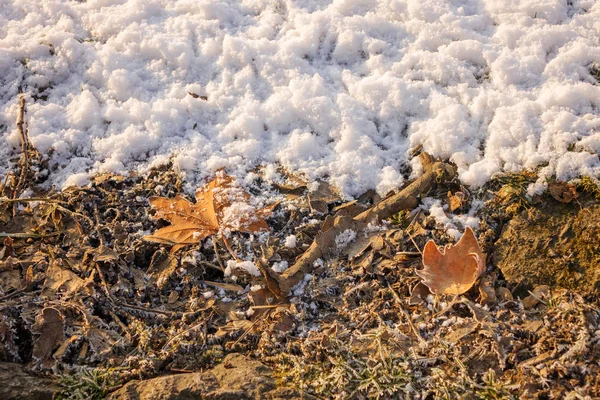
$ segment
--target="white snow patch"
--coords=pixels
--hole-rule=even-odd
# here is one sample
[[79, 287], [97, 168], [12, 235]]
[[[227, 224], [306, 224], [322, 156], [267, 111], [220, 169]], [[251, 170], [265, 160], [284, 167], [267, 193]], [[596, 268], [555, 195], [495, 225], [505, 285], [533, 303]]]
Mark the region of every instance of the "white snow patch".
[[287, 235], [285, 239], [284, 246], [287, 248], [295, 248], [297, 244], [297, 237], [294, 235]]
[[245, 271], [251, 275], [256, 276], [261, 276], [260, 270], [256, 266], [252, 261], [243, 261], [237, 262], [234, 260], [228, 260], [226, 268], [224, 272], [225, 277], [231, 276], [234, 270], [241, 270]]
[[288, 262], [284, 260], [285, 261], [275, 262], [271, 268], [274, 271], [278, 273], [283, 273], [288, 267]]
[[353, 229], [348, 229], [346, 230], [335, 237], [335, 242], [336, 246], [339, 250], [344, 248], [351, 242], [356, 238], [356, 233]]
[[92, 0], [85, 2], [58, 2], [54, 0], [3, 0], [0, 20], [0, 176], [7, 172], [21, 145], [15, 125], [20, 87], [27, 99], [26, 119], [32, 143], [49, 159], [49, 184], [58, 187], [87, 183], [82, 177], [103, 171], [122, 172], [133, 169], [141, 172], [170, 161], [187, 176], [189, 185], [198, 185], [222, 167], [242, 179], [262, 164], [266, 181], [279, 181], [279, 165], [313, 180], [326, 177], [348, 198], [375, 188], [381, 196], [401, 185], [410, 167], [420, 168], [408, 150], [418, 144], [433, 155], [448, 158], [457, 164], [460, 178], [466, 185], [481, 186], [495, 173], [547, 165], [547, 173], [565, 181], [583, 175], [600, 176], [600, 86], [589, 70], [600, 63], [600, 3], [594, 1], [530, 0], [526, 2], [418, 0], [197, 0]]
[[459, 240], [467, 226], [473, 229], [479, 228], [480, 220], [476, 215], [478, 210], [483, 206], [483, 202], [477, 200], [473, 200], [471, 207], [466, 214], [452, 214], [447, 211], [447, 205], [443, 205], [440, 200], [429, 197], [422, 199], [422, 205], [418, 208], [429, 212], [430, 216], [434, 218], [437, 224], [443, 225], [447, 233], [455, 239]]

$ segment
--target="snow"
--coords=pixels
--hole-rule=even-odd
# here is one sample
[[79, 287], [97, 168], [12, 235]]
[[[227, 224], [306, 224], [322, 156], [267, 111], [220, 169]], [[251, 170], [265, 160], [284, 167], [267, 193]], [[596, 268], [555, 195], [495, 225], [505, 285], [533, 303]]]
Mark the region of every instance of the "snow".
[[240, 270], [245, 271], [249, 274], [253, 276], [261, 276], [260, 270], [257, 267], [252, 261], [241, 261], [237, 262], [234, 260], [228, 260], [226, 268], [223, 274], [227, 277], [231, 276], [235, 270]]
[[[462, 183], [476, 187], [486, 183], [494, 173], [544, 166], [544, 176], [567, 180], [583, 175], [600, 176], [600, 86], [589, 70], [595, 64], [600, 68], [600, 3], [593, 0], [532, 0], [524, 1], [466, 0], [90, 0], [86, 2], [47, 0], [0, 0], [0, 174], [6, 173], [19, 150], [20, 138], [15, 126], [20, 87], [28, 100], [26, 118], [32, 142], [50, 161], [48, 186], [85, 185], [93, 173], [139, 171], [170, 162], [185, 174], [189, 185], [197, 185], [223, 167], [243, 180], [256, 166], [264, 166], [266, 181], [278, 181], [278, 166], [303, 174], [311, 180], [328, 178], [347, 198], [375, 188], [381, 196], [401, 185], [416, 163], [408, 150], [419, 145], [429, 152], [457, 163]], [[531, 191], [541, 190], [544, 183], [540, 180]]]
[[297, 237], [294, 235], [287, 235], [285, 239], [284, 246], [287, 248], [295, 248], [297, 244]]
[[469, 227], [474, 230], [478, 229], [480, 225], [480, 220], [477, 213], [483, 206], [483, 202], [479, 200], [473, 200], [469, 211], [465, 214], [452, 214], [447, 211], [448, 207], [447, 205], [443, 205], [441, 200], [430, 197], [426, 197], [422, 199], [422, 205], [419, 206], [419, 209], [428, 212], [431, 217], [433, 217], [436, 223], [444, 227], [446, 233], [458, 241], [462, 236], [466, 227]]
[[274, 271], [278, 273], [283, 273], [288, 267], [288, 262], [284, 260], [285, 261], [276, 262], [272, 264], [274, 265], [270, 268]]
[[335, 237], [335, 242], [336, 248], [340, 249], [344, 249], [351, 242], [356, 238], [356, 233], [354, 230], [350, 229], [346, 229], [346, 230], [339, 234]]

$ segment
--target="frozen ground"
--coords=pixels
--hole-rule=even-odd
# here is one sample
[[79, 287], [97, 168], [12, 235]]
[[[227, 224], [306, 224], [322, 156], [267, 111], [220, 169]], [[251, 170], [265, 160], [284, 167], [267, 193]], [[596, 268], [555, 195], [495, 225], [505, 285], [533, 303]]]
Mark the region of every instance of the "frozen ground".
[[59, 186], [86, 183], [88, 174], [100, 171], [121, 171], [164, 163], [170, 156], [193, 184], [223, 166], [240, 176], [258, 165], [279, 164], [312, 177], [328, 177], [349, 196], [375, 187], [381, 194], [398, 186], [411, 173], [408, 150], [421, 143], [426, 151], [456, 161], [465, 184], [482, 185], [493, 173], [547, 165], [541, 175], [556, 175], [561, 179], [600, 174], [600, 87], [594, 74], [600, 67], [600, 2], [589, 0], [452, 0], [250, 0], [124, 1], [0, 0], [0, 175], [10, 166], [9, 157], [19, 153], [19, 137], [14, 125], [18, 109], [18, 87], [28, 95], [27, 119], [32, 143], [51, 158], [50, 182]]

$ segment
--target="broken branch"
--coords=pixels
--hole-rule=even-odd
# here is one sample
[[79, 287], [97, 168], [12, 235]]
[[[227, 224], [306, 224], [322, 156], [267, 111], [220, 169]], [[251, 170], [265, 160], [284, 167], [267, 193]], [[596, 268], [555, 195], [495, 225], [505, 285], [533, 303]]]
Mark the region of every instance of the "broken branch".
[[337, 236], [349, 229], [358, 232], [364, 229], [368, 223], [385, 219], [403, 210], [412, 209], [418, 205], [420, 198], [432, 189], [436, 183], [453, 179], [455, 175], [455, 168], [449, 164], [439, 161], [433, 162], [429, 156], [423, 155], [421, 159], [425, 170], [424, 174], [398, 193], [385, 199], [353, 218], [345, 216], [338, 216], [328, 228], [319, 233], [311, 245], [296, 261], [293, 266], [287, 269], [279, 278], [279, 286], [282, 292], [287, 293], [309, 273], [315, 269], [314, 265], [317, 260], [325, 257], [325, 252], [330, 250], [326, 244], [335, 242]]

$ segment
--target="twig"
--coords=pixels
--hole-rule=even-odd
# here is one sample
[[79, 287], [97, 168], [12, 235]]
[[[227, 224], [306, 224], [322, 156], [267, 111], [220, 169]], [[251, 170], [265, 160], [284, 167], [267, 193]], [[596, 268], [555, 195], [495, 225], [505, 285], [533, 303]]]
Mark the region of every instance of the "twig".
[[363, 229], [368, 223], [388, 218], [402, 210], [415, 208], [423, 195], [431, 190], [438, 182], [452, 179], [455, 175], [454, 168], [449, 164], [438, 161], [433, 163], [429, 157], [425, 156], [422, 160], [425, 171], [423, 175], [398, 193], [383, 200], [364, 212], [353, 218], [336, 217], [330, 228], [318, 235], [311, 245], [280, 277], [280, 288], [287, 293], [309, 273], [313, 271], [315, 261], [324, 256], [325, 249], [321, 249], [319, 242], [320, 237], [322, 243], [326, 243], [339, 234], [348, 229], [358, 232]]
[[102, 271], [101, 270], [99, 263], [95, 262], [95, 266], [96, 270], [98, 273], [104, 290], [108, 298], [111, 302], [114, 302], [114, 300], [111, 293], [110, 292], [109, 287]]
[[203, 267], [211, 268], [218, 271], [223, 272], [224, 270], [220, 265], [216, 265], [213, 263], [206, 261], [199, 261], [198, 260], [197, 265]]
[[206, 320], [202, 320], [200, 323], [196, 324], [182, 332], [174, 336], [170, 339], [165, 344], [162, 348], [163, 350], [167, 348], [170, 344], [172, 342], [176, 339], [190, 332], [203, 325], [207, 325], [208, 321], [213, 317], [214, 311], [213, 309]]
[[421, 250], [417, 244], [413, 237], [408, 230], [406, 232], [408, 235], [413, 244], [417, 250], [419, 252], [417, 253], [421, 255], [423, 254]]
[[176, 318], [180, 318], [185, 314], [182, 312], [178, 312], [162, 310], [150, 308], [143, 307], [130, 304], [118, 301], [114, 301], [113, 304], [120, 307], [124, 308], [128, 308], [136, 310], [143, 311], [148, 313], [152, 313], [164, 315]]
[[421, 344], [426, 344], [427, 342], [420, 334], [415, 326], [412, 321], [411, 317], [406, 311], [403, 306], [403, 302], [402, 301], [396, 292], [388, 282], [388, 288], [392, 294], [396, 303], [398, 304], [398, 307], [409, 325], [411, 329]]
[[243, 338], [245, 338], [254, 327], [257, 323], [266, 318], [267, 315], [269, 314], [270, 310], [266, 310], [268, 311], [264, 313], [258, 317], [256, 319], [246, 330], [234, 343], [231, 347], [235, 347]]
[[29, 170], [29, 141], [27, 135], [26, 129], [24, 127], [25, 99], [24, 95], [20, 94], [19, 111], [17, 118], [16, 125], [20, 135], [21, 141], [22, 158], [21, 159], [21, 171], [18, 182], [16, 186], [13, 191], [12, 197], [17, 198], [21, 191], [27, 177]]
[[214, 236], [212, 239], [213, 247], [217, 261], [221, 269], [221, 271], [225, 271], [225, 268], [223, 262], [219, 253], [219, 250], [217, 246], [216, 239]]
[[65, 202], [60, 200], [44, 198], [14, 198], [10, 199], [6, 198], [0, 198], [0, 203], [5, 203], [26, 202], [44, 202], [49, 203], [68, 204]]
[[99, 238], [101, 248], [105, 246], [105, 243], [103, 235], [100, 228], [101, 224], [98, 208], [96, 204], [94, 202], [94, 212], [95, 222], [96, 220], [95, 228]]
[[0, 302], [6, 300], [10, 299], [25, 292], [25, 289], [23, 288], [19, 289], [18, 289], [11, 293], [4, 296], [0, 297]]
[[61, 234], [59, 233], [40, 234], [24, 233], [14, 233], [0, 232], [0, 238], [4, 237], [19, 238], [39, 238], [51, 236], [56, 236]]
[[380, 220], [388, 218], [397, 213], [403, 210], [415, 208], [419, 202], [419, 197], [427, 192], [440, 180], [445, 180], [452, 179], [455, 173], [453, 167], [448, 164], [439, 161], [434, 163], [425, 164], [425, 173], [400, 192], [381, 201], [369, 209], [358, 215], [354, 219], [360, 221], [369, 222], [373, 220]]
[[235, 253], [231, 247], [225, 235], [222, 235], [222, 238], [225, 245], [227, 249], [235, 260], [237, 261], [235, 262], [240, 262], [242, 261]]

